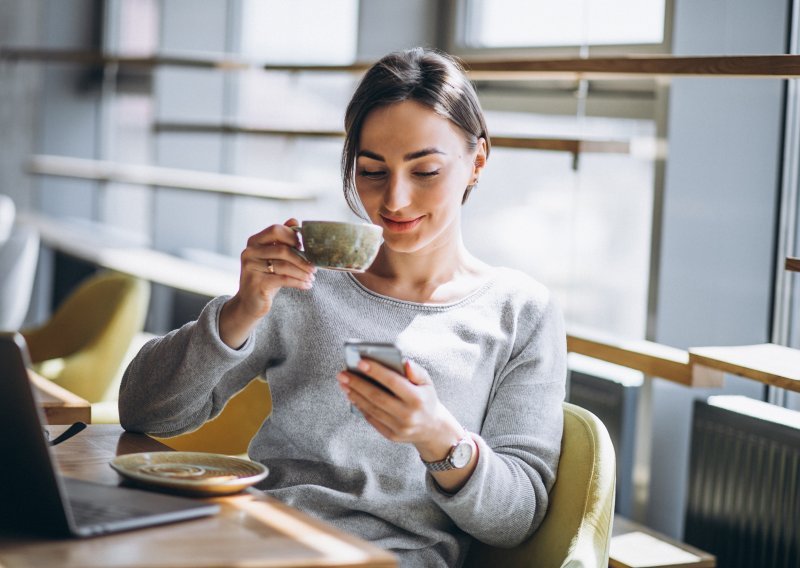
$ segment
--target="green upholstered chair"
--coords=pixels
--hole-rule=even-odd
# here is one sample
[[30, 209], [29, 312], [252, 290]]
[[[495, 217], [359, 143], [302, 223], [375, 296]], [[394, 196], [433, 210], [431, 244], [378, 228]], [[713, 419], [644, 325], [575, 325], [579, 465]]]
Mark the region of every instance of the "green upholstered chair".
[[38, 373], [92, 403], [117, 398], [114, 383], [132, 340], [143, 328], [149, 301], [150, 286], [148, 282], [128, 275], [112, 272], [103, 272], [87, 278], [62, 302], [50, 319], [40, 326], [22, 331], [28, 346], [34, 368]]
[[556, 482], [550, 493], [550, 503], [545, 519], [531, 538], [517, 547], [506, 549], [492, 547], [476, 541], [471, 546], [465, 566], [471, 568], [494, 566], [509, 568], [604, 568], [608, 566], [609, 549], [613, 516], [616, 480], [615, 452], [607, 430], [601, 421], [588, 410], [564, 402], [564, 429], [561, 455]]

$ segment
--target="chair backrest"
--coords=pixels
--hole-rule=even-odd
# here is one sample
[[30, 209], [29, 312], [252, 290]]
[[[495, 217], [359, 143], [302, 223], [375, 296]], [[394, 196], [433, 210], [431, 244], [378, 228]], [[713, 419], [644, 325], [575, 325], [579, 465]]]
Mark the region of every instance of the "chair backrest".
[[31, 227], [16, 225], [6, 240], [0, 244], [0, 330], [11, 331], [16, 331], [22, 326], [28, 311], [32, 294], [39, 253], [40, 242], [38, 232]]
[[177, 451], [199, 451], [235, 455], [246, 454], [250, 441], [272, 410], [271, 397], [268, 383], [262, 377], [257, 377], [230, 399], [217, 417], [208, 421], [196, 430], [170, 438], [155, 438]]
[[136, 334], [143, 330], [149, 299], [150, 286], [148, 282], [125, 274], [105, 272], [87, 278], [63, 301], [51, 318], [40, 327], [22, 331], [27, 342], [32, 360], [41, 374], [90, 402], [101, 401], [115, 394], [108, 391]]
[[564, 429], [561, 455], [556, 481], [550, 493], [549, 507], [544, 520], [532, 537], [517, 547], [509, 549], [495, 548], [476, 541], [471, 546], [465, 567], [500, 566], [512, 568], [554, 568], [558, 567], [581, 568], [607, 568], [613, 515], [616, 480], [615, 452], [608, 433], [602, 422], [588, 410], [564, 402]]

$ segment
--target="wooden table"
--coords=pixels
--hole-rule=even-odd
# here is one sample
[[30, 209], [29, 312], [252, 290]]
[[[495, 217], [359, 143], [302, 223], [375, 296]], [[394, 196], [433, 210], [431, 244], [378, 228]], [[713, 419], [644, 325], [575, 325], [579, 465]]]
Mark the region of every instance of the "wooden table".
[[689, 349], [689, 355], [694, 374], [718, 375], [721, 379], [727, 373], [733, 374], [761, 382], [765, 384], [800, 393], [800, 350], [775, 344], [757, 344], [755, 345], [698, 347]]
[[30, 370], [28, 370], [29, 377], [35, 388], [36, 396], [43, 409], [47, 423], [53, 425], [68, 425], [79, 421], [89, 424], [91, 420], [91, 406], [89, 402]]
[[[374, 545], [339, 531], [251, 488], [237, 495], [211, 499], [223, 505], [221, 513], [211, 517], [89, 539], [70, 539], [56, 540], [0, 536], [0, 568], [36, 567], [83, 568], [183, 567], [192, 568], [235, 566], [250, 567], [361, 567], [387, 568], [396, 566], [396, 557]], [[145, 451], [170, 450], [165, 446], [146, 436], [126, 433], [117, 425], [90, 425], [84, 432], [53, 448], [61, 471], [69, 476], [115, 485], [120, 479], [107, 463], [116, 455]], [[50, 426], [51, 435], [58, 435], [65, 427]]]
[[714, 568], [716, 564], [716, 559], [713, 555], [682, 542], [677, 541], [644, 526], [619, 515], [615, 515], [613, 525], [609, 564], [609, 568]]

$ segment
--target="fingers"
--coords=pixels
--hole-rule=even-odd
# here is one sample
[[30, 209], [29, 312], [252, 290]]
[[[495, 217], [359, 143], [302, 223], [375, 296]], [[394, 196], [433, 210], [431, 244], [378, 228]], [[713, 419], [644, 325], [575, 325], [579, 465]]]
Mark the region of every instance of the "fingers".
[[[401, 375], [379, 363], [363, 358], [358, 365], [358, 369], [370, 378], [366, 378], [358, 373], [343, 371], [337, 377], [342, 388], [359, 409], [364, 409], [391, 427], [397, 427], [401, 421], [407, 421], [409, 416], [420, 409], [422, 404], [417, 388]], [[422, 380], [423, 373], [417, 372], [418, 379]]]
[[406, 378], [414, 384], [417, 385], [430, 384], [432, 381], [426, 370], [411, 360], [406, 360], [404, 368]]
[[432, 383], [430, 377], [422, 367], [410, 361], [406, 361], [404, 366], [406, 377], [377, 362], [367, 359], [362, 359], [358, 366], [359, 370], [371, 377], [377, 382], [387, 388], [398, 398], [405, 402], [414, 402], [418, 397], [414, 387]]
[[391, 395], [378, 389], [378, 392], [387, 398], [383, 398], [377, 395], [373, 396], [356, 390], [343, 387], [351, 403], [356, 406], [365, 418], [374, 426], [379, 427], [379, 431], [387, 437], [393, 440], [402, 431], [403, 423], [395, 414], [403, 409], [396, 406], [398, 401]]
[[290, 227], [299, 225], [295, 219], [289, 219], [285, 225], [278, 224], [272, 225], [253, 235], [249, 238], [247, 243], [248, 247], [276, 243], [282, 243], [291, 247], [298, 247], [300, 242], [296, 232]]
[[248, 268], [264, 274], [289, 276], [296, 279], [313, 281], [316, 267], [300, 257], [289, 246], [277, 245], [263, 245], [246, 249], [242, 254], [242, 264]]
[[276, 226], [267, 229], [249, 239], [247, 248], [241, 254], [242, 272], [246, 271], [257, 274], [261, 277], [269, 276], [273, 284], [280, 286], [288, 286], [302, 288], [313, 282], [316, 269], [313, 265], [297, 254], [296, 242], [289, 244], [283, 241], [273, 240], [264, 243], [264, 239], [286, 238], [284, 231], [289, 231], [291, 238], [296, 238], [293, 231], [284, 225]]
[[340, 384], [347, 392], [354, 392], [369, 401], [372, 401], [378, 405], [383, 407], [387, 407], [391, 406], [393, 410], [397, 410], [401, 404], [398, 398], [393, 393], [382, 387], [376, 381], [364, 377], [356, 373], [348, 371], [343, 371], [338, 376]]

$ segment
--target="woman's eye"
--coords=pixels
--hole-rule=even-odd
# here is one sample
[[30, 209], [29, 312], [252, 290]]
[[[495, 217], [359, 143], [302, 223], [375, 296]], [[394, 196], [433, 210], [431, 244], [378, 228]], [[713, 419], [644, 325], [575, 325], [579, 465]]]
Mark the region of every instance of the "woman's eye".
[[368, 178], [377, 178], [382, 176], [384, 172], [380, 171], [361, 170], [359, 173], [360, 176]]
[[431, 170], [433, 171], [416, 172], [416, 175], [420, 177], [431, 177], [435, 176], [439, 174], [439, 170]]

